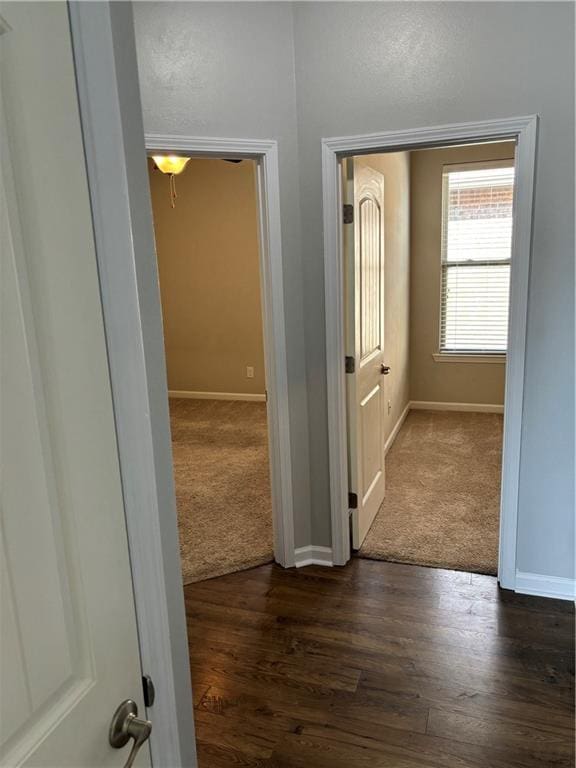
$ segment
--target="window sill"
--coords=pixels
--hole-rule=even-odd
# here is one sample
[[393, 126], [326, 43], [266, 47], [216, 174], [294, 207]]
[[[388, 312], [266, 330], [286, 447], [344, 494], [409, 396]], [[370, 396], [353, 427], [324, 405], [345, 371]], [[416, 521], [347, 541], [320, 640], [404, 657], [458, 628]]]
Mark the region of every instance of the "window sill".
[[501, 364], [506, 364], [506, 354], [469, 354], [447, 353], [433, 353], [432, 356], [435, 362], [446, 363], [478, 363]]

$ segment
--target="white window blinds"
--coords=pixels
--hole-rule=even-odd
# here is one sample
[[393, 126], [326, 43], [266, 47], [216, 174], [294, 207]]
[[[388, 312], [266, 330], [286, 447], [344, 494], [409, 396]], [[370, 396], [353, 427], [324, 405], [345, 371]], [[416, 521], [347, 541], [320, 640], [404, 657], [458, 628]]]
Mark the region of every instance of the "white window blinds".
[[512, 232], [514, 167], [504, 167], [500, 164], [493, 166], [473, 164], [465, 166], [445, 166], [443, 174], [443, 210], [441, 258], [442, 276], [440, 352], [478, 354], [505, 353], [507, 347], [511, 244]]

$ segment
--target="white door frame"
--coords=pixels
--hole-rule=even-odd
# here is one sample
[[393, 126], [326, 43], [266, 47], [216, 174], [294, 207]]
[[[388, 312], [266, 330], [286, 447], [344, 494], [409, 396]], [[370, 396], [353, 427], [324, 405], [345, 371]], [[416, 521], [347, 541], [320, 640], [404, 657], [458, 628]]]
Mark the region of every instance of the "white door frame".
[[288, 389], [280, 219], [278, 150], [276, 140], [202, 137], [145, 133], [146, 152], [174, 152], [191, 157], [202, 157], [252, 159], [256, 161], [259, 225], [259, 253], [266, 384], [274, 547], [275, 561], [285, 567], [295, 566], [292, 482], [288, 401]]
[[[150, 743], [152, 764], [164, 768], [193, 768], [197, 765], [186, 622], [179, 552], [161, 318], [137, 66], [131, 3], [68, 1], [71, 32], [91, 206], [122, 481], [142, 669], [155, 683], [156, 699], [145, 715], [154, 723]], [[101, 567], [107, 567], [104, 552]]]
[[333, 563], [343, 566], [350, 558], [347, 455], [346, 398], [344, 362], [343, 284], [342, 200], [339, 167], [340, 159], [346, 156], [454, 145], [470, 142], [516, 139], [516, 169], [509, 322], [509, 347], [507, 355], [498, 578], [503, 588], [516, 589], [516, 549], [521, 441], [525, 366], [526, 331], [532, 231], [532, 215], [538, 117], [527, 116], [424, 128], [392, 131], [374, 134], [322, 139], [322, 156], [326, 335], [326, 354], [332, 539]]

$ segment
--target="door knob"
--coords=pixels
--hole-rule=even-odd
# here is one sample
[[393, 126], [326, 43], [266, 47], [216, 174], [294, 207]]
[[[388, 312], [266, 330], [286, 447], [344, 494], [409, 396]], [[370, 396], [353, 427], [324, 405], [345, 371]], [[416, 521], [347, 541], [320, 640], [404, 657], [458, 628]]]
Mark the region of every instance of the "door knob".
[[128, 699], [121, 703], [117, 709], [112, 719], [109, 732], [109, 742], [112, 747], [120, 749], [126, 745], [130, 739], [133, 739], [133, 745], [124, 768], [131, 768], [140, 748], [149, 737], [152, 729], [152, 723], [148, 720], [143, 720], [138, 718], [138, 708], [135, 702]]
[[389, 374], [391, 370], [390, 366], [389, 366], [382, 364], [381, 363], [380, 370], [381, 374], [386, 375], [388, 375]]

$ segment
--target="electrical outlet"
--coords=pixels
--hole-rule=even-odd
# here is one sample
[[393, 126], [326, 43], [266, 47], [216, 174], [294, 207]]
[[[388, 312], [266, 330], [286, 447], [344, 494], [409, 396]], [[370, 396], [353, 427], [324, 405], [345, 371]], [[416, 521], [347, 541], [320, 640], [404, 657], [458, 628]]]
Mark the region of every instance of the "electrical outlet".
[[246, 369], [246, 377], [249, 378], [254, 378], [254, 367], [252, 366], [247, 366]]
[[387, 411], [388, 415], [390, 415], [392, 408], [391, 400], [388, 400], [387, 403]]

